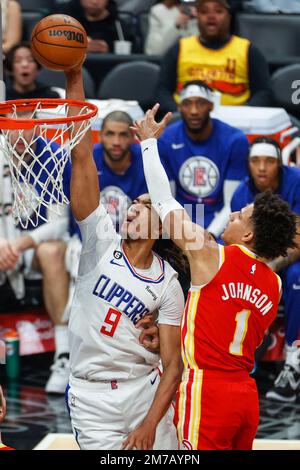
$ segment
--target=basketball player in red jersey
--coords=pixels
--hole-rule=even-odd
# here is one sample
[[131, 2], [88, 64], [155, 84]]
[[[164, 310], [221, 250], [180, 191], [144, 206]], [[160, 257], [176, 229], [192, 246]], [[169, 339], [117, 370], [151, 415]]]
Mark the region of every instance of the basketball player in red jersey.
[[286, 254], [287, 249], [295, 246], [296, 219], [286, 203], [270, 192], [259, 194], [254, 203], [231, 215], [222, 237], [227, 246], [220, 246], [201, 226], [193, 224], [184, 208], [173, 198], [167, 176], [160, 161], [157, 146], [157, 140], [168, 118], [157, 124], [154, 118], [159, 106], [147, 112], [145, 118], [133, 127], [141, 142], [145, 175], [152, 203], [159, 214], [165, 230], [174, 241], [187, 255], [190, 267], [192, 284], [189, 293], [181, 326], [181, 341], [184, 372], [177, 399], [177, 425], [180, 448], [193, 450], [234, 449], [251, 449], [259, 421], [259, 400], [255, 382], [249, 375], [253, 368], [255, 351], [262, 341], [265, 333], [275, 318], [281, 294], [281, 283], [277, 275], [267, 266], [265, 262]]

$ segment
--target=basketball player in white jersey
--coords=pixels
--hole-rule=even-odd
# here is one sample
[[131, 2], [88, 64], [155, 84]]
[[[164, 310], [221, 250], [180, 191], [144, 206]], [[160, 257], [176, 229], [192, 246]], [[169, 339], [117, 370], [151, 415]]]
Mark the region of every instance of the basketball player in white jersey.
[[[177, 278], [177, 274], [170, 265], [152, 251], [155, 240], [149, 238], [151, 221], [158, 220], [147, 194], [137, 198], [130, 207], [121, 231], [128, 234], [124, 241], [116, 232], [109, 216], [101, 204], [98, 177], [93, 157], [91, 132], [89, 131], [72, 152], [71, 202], [72, 210], [80, 226], [83, 245], [69, 325], [70, 335], [70, 360], [71, 366], [70, 385], [67, 392], [69, 409], [74, 433], [81, 449], [112, 450], [123, 449], [177, 449], [177, 438], [173, 424], [171, 403], [181, 377], [180, 338], [180, 323], [184, 303], [183, 294]], [[139, 342], [140, 331], [136, 326], [137, 322], [147, 314], [157, 312], [160, 337], [160, 355], [163, 367], [161, 378], [157, 368], [159, 356], [146, 350]], [[67, 71], [67, 98], [84, 100], [81, 69]]]

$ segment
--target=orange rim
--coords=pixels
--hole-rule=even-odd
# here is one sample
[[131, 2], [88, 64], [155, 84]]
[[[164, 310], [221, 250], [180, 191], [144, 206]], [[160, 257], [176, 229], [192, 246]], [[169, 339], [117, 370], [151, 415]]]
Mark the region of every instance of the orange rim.
[[97, 115], [98, 111], [98, 107], [91, 103], [79, 100], [61, 99], [40, 99], [27, 99], [13, 100], [2, 102], [0, 102], [0, 115], [7, 114], [15, 111], [19, 112], [30, 111], [34, 111], [39, 103], [40, 105], [39, 109], [53, 109], [62, 105], [67, 105], [70, 107], [81, 108], [87, 108], [86, 111], [82, 114], [74, 116], [64, 117], [60, 117], [23, 119], [4, 116], [0, 116], [0, 129], [29, 129], [34, 127], [37, 125], [41, 125], [66, 124], [72, 122], [78, 122], [90, 119]]

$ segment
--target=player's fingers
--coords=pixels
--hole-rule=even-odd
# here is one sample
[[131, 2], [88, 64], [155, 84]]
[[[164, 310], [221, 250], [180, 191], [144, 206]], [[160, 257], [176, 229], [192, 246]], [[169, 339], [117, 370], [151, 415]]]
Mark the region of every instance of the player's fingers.
[[136, 328], [140, 328], [140, 327], [144, 328], [148, 328], [154, 322], [153, 317], [147, 316], [137, 322], [136, 327]]
[[167, 125], [172, 117], [173, 113], [172, 112], [168, 112], [161, 121], [160, 124], [160, 126], [164, 126], [163, 127], [167, 126]]
[[155, 117], [157, 113], [160, 106], [159, 102], [158, 104], [157, 102], [153, 107], [151, 111], [152, 111], [153, 118], [154, 117]]

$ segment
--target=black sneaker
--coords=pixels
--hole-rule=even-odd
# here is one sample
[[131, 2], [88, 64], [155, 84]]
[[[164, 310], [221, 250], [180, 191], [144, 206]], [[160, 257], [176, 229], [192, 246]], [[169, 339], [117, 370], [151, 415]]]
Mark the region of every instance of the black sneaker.
[[289, 365], [285, 365], [283, 369], [275, 381], [274, 386], [271, 390], [267, 392], [266, 397], [270, 399], [282, 402], [294, 403], [297, 398], [297, 393], [300, 389], [300, 375], [294, 368]]

